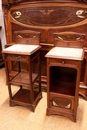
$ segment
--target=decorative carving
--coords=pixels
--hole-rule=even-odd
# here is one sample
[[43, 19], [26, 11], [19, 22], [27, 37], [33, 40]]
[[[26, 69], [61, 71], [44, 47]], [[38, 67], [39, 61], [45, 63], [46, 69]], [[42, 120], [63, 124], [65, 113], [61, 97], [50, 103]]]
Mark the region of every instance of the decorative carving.
[[21, 12], [20, 11], [16, 11], [15, 13], [15, 17], [14, 15], [15, 19], [17, 19], [21, 17]]
[[68, 41], [66, 40], [71, 41], [84, 41], [85, 37], [85, 34], [81, 34], [80, 32], [80, 34], [72, 32], [68, 31], [70, 32], [64, 32], [58, 33], [54, 33], [54, 38], [58, 38], [56, 39], [63, 41]]
[[49, 15], [55, 10], [52, 9], [48, 10], [50, 9], [46, 10], [40, 10], [41, 13], [43, 13], [43, 15]]
[[80, 2], [87, 3], [87, 0], [78, 0], [78, 2]]
[[[84, 10], [78, 10], [76, 13], [77, 17], [81, 18], [85, 18], [83, 14], [84, 14]], [[86, 11], [86, 13], [87, 13], [87, 12]]]
[[[11, 7], [19, 4], [22, 3], [32, 2], [34, 0], [27, 1], [29, 0], [15, 0], [12, 2], [3, 2], [2, 5], [7, 9], [11, 8]], [[87, 3], [87, 0], [76, 0], [79, 2]], [[37, 1], [38, 1], [39, 0], [37, 0]]]
[[8, 9], [12, 7], [21, 3], [25, 2], [25, 0], [15, 0], [12, 2], [5, 2], [1, 4], [5, 7], [4, 8]]
[[71, 101], [71, 100], [64, 98], [54, 97], [52, 101], [52, 104], [53, 106], [63, 108], [70, 109], [72, 104]]
[[[87, 8], [71, 7], [66, 6], [66, 7], [61, 6], [61, 7], [43, 7], [39, 8], [41, 7], [34, 8], [36, 7], [29, 8], [25, 8], [24, 10], [24, 8], [13, 10], [11, 12], [12, 17], [17, 21], [23, 24], [29, 25], [44, 26], [49, 26], [47, 25], [51, 26], [49, 25], [54, 26], [63, 26], [75, 24], [79, 22], [81, 22], [86, 19], [87, 19]], [[61, 16], [62, 14], [62, 18]]]
[[7, 9], [11, 8], [11, 7], [16, 5], [20, 3], [16, 1], [13, 2], [3, 3], [2, 2], [2, 6], [5, 6], [3, 7]]

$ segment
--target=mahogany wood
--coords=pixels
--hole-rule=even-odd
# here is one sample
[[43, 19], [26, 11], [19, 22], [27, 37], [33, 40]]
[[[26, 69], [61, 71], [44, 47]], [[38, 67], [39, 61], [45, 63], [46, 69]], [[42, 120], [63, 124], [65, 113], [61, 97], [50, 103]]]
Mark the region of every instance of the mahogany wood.
[[[56, 114], [62, 115], [67, 117], [71, 119], [72, 121], [76, 122], [76, 117], [78, 102], [78, 97], [79, 89], [80, 79], [81, 61], [83, 58], [83, 52], [81, 52], [81, 59], [79, 59], [75, 52], [76, 57], [73, 58], [73, 54], [72, 57], [69, 52], [67, 56], [65, 56], [66, 51], [68, 51], [66, 47], [62, 47], [65, 52], [57, 53], [60, 48], [61, 47], [56, 47], [49, 51], [46, 55], [47, 61], [47, 115]], [[54, 49], [55, 52], [53, 52], [53, 49]], [[61, 53], [64, 53], [62, 56]], [[76, 49], [75, 51], [77, 51]], [[57, 52], [56, 51], [57, 49]], [[77, 59], [74, 59], [75, 58]]]
[[[9, 50], [7, 50], [7, 48], [3, 50], [4, 58], [5, 62], [5, 66], [6, 72], [7, 82], [9, 94], [9, 98], [10, 106], [19, 105], [27, 107], [32, 111], [34, 112], [36, 106], [38, 102], [42, 97], [41, 86], [41, 77], [40, 60], [40, 48], [39, 44], [37, 48], [32, 50], [33, 51], [28, 50], [27, 53], [25, 49], [27, 47], [31, 49], [31, 46], [29, 45], [18, 44], [17, 46], [10, 46], [13, 47]], [[27, 68], [27, 71], [23, 70], [22, 65], [21, 63], [25, 63]], [[16, 63], [16, 66], [15, 71], [12, 67], [12, 63]], [[16, 88], [14, 87], [18, 87], [18, 88], [14, 94], [13, 89], [14, 88]], [[35, 66], [34, 61], [35, 63], [36, 61], [38, 70], [34, 70], [35, 67], [36, 69], [36, 64]]]
[[[85, 38], [83, 47], [86, 52], [87, 48], [87, 3], [86, 5], [87, 0], [57, 0], [55, 1], [51, 0], [47, 1], [45, 0], [41, 1], [37, 0], [15, 0], [17, 1], [11, 0], [2, 0], [2, 5], [4, 14], [5, 26], [7, 43], [6, 47], [7, 46], [12, 45], [16, 43], [16, 41], [15, 32], [19, 31], [28, 30], [33, 31], [40, 32], [40, 45], [42, 46], [41, 51], [41, 68], [42, 82], [42, 86], [45, 86], [46, 89], [46, 83], [43, 78], [47, 76], [46, 71], [46, 62], [45, 55], [54, 45], [54, 40], [53, 34], [56, 33], [67, 31], [73, 31], [77, 33], [80, 33], [78, 32], [85, 34]], [[80, 88], [79, 90], [81, 95], [84, 96], [85, 99], [87, 99], [87, 89], [86, 78], [87, 68], [86, 70], [87, 62], [86, 63], [85, 61], [86, 65], [84, 66], [82, 66], [81, 79], [81, 83]], [[84, 69], [82, 68], [85, 68], [85, 69], [84, 73], [83, 71]], [[86, 60], [85, 58], [83, 62]]]

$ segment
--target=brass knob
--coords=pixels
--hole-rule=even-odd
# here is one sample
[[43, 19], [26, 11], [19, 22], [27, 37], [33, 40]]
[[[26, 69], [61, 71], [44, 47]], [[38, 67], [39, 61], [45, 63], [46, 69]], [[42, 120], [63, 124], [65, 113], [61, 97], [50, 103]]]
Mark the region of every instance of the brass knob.
[[62, 64], [65, 64], [64, 60], [63, 62], [62, 60]]

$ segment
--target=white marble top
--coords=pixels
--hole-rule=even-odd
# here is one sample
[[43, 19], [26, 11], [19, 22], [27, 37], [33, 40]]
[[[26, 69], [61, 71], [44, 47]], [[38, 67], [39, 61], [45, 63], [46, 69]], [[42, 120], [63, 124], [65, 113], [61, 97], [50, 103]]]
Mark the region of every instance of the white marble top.
[[5, 50], [4, 48], [2, 52], [5, 53], [18, 54], [22, 54], [27, 55], [25, 54], [30, 55], [35, 52], [42, 47], [39, 45], [33, 45], [19, 44], [15, 44], [11, 46], [6, 48]]
[[58, 47], [53, 47], [45, 56], [45, 57], [54, 58], [59, 58], [68, 59], [81, 60], [83, 59], [83, 53], [84, 55], [83, 50], [82, 48], [72, 48]]

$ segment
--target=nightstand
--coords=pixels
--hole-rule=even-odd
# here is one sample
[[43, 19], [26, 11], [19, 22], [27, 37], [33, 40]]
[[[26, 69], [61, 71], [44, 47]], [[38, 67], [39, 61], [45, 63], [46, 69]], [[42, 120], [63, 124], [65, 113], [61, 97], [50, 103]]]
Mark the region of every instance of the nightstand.
[[[39, 45], [33, 45], [19, 44], [15, 44], [3, 50], [2, 53], [4, 54], [5, 68], [6, 72], [7, 82], [8, 87], [9, 95], [10, 106], [19, 105], [27, 107], [32, 111], [34, 111], [36, 106], [38, 102], [42, 97], [41, 86], [41, 77], [40, 60], [40, 50], [41, 46]], [[14, 61], [15, 63], [16, 61], [16, 66], [14, 71], [11, 67]], [[24, 69], [23, 71], [22, 64], [20, 63], [25, 63], [25, 65], [27, 69], [26, 72]], [[36, 63], [38, 70], [36, 71], [33, 69], [36, 67], [34, 63], [36, 62], [37, 64]], [[15, 87], [19, 88], [15, 91], [17, 92], [13, 92], [13, 88], [15, 88]]]
[[79, 89], [80, 79], [81, 62], [83, 59], [84, 53], [82, 48], [76, 48], [58, 47], [53, 47], [45, 56], [47, 59], [47, 115], [56, 114], [62, 115], [67, 117], [71, 119], [72, 121], [76, 122], [76, 117], [78, 102]]

